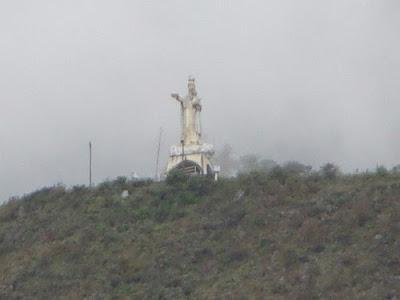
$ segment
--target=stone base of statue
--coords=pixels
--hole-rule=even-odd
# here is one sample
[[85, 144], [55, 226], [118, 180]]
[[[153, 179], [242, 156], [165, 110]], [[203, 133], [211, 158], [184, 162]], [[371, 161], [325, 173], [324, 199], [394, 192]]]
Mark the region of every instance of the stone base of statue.
[[178, 145], [172, 146], [167, 168], [167, 173], [174, 169], [180, 170], [181, 171], [188, 175], [200, 175], [215, 176], [217, 169], [212, 163], [212, 157], [215, 152], [212, 145], [208, 144], [202, 144], [200, 145]]

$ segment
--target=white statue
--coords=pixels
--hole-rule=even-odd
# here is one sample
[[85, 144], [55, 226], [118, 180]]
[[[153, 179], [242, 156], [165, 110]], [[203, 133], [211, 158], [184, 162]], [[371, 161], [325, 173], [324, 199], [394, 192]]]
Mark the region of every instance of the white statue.
[[201, 103], [201, 99], [197, 97], [197, 93], [194, 78], [189, 77], [188, 84], [188, 95], [183, 98], [178, 94], [172, 94], [171, 96], [181, 103], [181, 116], [182, 136], [182, 140], [185, 145], [196, 145], [200, 144], [201, 134], [201, 130], [200, 113], [202, 108]]
[[174, 169], [178, 169], [189, 175], [204, 175], [211, 176], [215, 175], [217, 179], [218, 169], [214, 170], [214, 166], [212, 162], [212, 158], [214, 154], [214, 149], [212, 145], [204, 143], [201, 139], [201, 129], [200, 114], [202, 109], [201, 100], [197, 95], [196, 87], [194, 78], [189, 77], [188, 84], [188, 96], [182, 97], [178, 94], [172, 94], [171, 96], [179, 102], [181, 106], [181, 123], [182, 129], [181, 144], [172, 146], [166, 172], [167, 173]]

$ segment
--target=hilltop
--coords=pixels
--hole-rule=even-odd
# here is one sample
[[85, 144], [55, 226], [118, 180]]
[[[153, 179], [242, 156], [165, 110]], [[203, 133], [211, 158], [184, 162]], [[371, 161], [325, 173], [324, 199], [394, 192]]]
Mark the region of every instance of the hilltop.
[[[233, 179], [223, 179], [217, 183], [198, 177], [188, 178], [178, 173], [172, 175], [165, 182], [133, 181], [121, 178], [103, 183], [92, 189], [82, 186], [68, 189], [62, 186], [45, 188], [0, 206], [0, 299], [399, 299], [400, 293], [400, 175], [391, 173], [342, 176], [331, 178], [273, 173], [253, 172]], [[127, 189], [129, 196], [122, 194]]]

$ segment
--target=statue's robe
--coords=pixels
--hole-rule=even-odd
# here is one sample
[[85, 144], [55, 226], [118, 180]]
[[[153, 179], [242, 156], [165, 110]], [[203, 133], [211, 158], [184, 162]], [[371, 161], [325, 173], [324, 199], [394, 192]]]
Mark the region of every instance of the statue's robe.
[[191, 145], [200, 143], [200, 138], [201, 134], [200, 129], [199, 111], [201, 110], [200, 100], [196, 97], [192, 98], [186, 96], [181, 102], [182, 109], [181, 114], [182, 112], [182, 129], [183, 135], [182, 139], [184, 140], [185, 145]]

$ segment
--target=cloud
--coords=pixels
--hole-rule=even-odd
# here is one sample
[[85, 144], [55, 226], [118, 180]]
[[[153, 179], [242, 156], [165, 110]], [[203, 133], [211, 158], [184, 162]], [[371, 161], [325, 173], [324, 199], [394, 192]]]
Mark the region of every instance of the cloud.
[[180, 1], [53, 1], [17, 2], [7, 1], [0, 4], [0, 105], [0, 199], [61, 181], [67, 184], [83, 184], [87, 182], [87, 145], [90, 139], [94, 144], [95, 181], [128, 174], [134, 171], [145, 176], [153, 176], [158, 130], [161, 125], [164, 129], [162, 159], [165, 164], [168, 154], [168, 147], [179, 140], [179, 109], [169, 96], [172, 91], [185, 92], [187, 75], [197, 76], [200, 95], [204, 102], [203, 123], [207, 139], [218, 147], [229, 142], [237, 153], [257, 153], [279, 161], [297, 160], [317, 167], [327, 161], [334, 161], [347, 170], [373, 168], [378, 163], [393, 165], [400, 161], [397, 134], [400, 127], [397, 117], [400, 69], [398, 30], [400, 23], [398, 1], [346, 0], [332, 1], [255, 1]]

